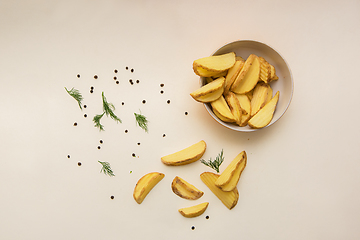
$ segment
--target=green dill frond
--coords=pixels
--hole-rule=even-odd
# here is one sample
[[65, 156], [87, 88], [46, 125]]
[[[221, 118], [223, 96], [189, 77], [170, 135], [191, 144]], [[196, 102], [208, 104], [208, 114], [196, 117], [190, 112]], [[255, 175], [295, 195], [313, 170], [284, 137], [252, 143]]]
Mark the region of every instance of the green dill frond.
[[140, 114], [134, 113], [136, 121], [136, 122], [138, 125], [140, 127], [146, 131], [144, 132], [148, 132], [148, 125], [147, 127], [148, 122], [147, 118], [144, 115]]
[[100, 170], [100, 174], [102, 171], [105, 175], [109, 175], [111, 178], [111, 176], [115, 176], [115, 175], [112, 170], [110, 164], [111, 163], [105, 162], [97, 161], [102, 165], [102, 169]]
[[105, 114], [110, 117], [117, 122], [121, 122], [119, 123], [123, 122], [117, 117], [113, 111], [115, 110], [115, 106], [111, 103], [107, 102], [107, 100], [104, 94], [104, 92], [102, 92], [103, 109]]
[[65, 86], [65, 89], [70, 96], [71, 96], [77, 101], [80, 108], [82, 111], [82, 102], [83, 98], [81, 93], [77, 89], [73, 88], [70, 90], [68, 90]]
[[104, 127], [100, 122], [101, 118], [104, 116], [105, 112], [101, 114], [99, 114], [94, 116], [93, 121], [95, 125], [94, 126], [98, 128], [99, 128], [100, 131], [104, 131]]
[[209, 161], [205, 161], [204, 159], [201, 159], [200, 162], [207, 166], [212, 168], [218, 173], [220, 172], [219, 168], [223, 161], [224, 161], [223, 152], [223, 148], [221, 151], [215, 159], [213, 162], [211, 159], [211, 157]]

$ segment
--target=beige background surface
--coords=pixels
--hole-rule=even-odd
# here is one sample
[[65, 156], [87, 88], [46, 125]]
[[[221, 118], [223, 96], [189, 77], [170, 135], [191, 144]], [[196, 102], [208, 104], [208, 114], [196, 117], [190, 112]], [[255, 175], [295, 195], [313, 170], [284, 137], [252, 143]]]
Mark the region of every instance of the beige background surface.
[[[360, 203], [359, 98], [360, 81], [358, 75], [360, 48], [360, 2], [356, 0], [328, 1], [141, 1], [1, 1], [0, 6], [0, 209], [0, 239], [7, 239], [208, 239], [230, 238], [243, 239], [359, 239]], [[234, 132], [223, 127], [210, 118], [202, 105], [192, 100], [189, 93], [198, 87], [198, 78], [192, 71], [192, 60], [209, 55], [226, 43], [241, 39], [254, 39], [268, 44], [276, 49], [285, 57], [291, 68], [295, 83], [295, 90], [291, 105], [284, 117], [267, 129], [251, 133]], [[209, 145], [203, 158], [215, 157], [223, 148], [226, 159], [222, 169], [242, 150], [248, 152], [248, 164], [238, 185], [240, 198], [237, 206], [229, 212], [200, 180], [199, 174], [210, 169], [199, 162], [178, 168], [167, 167], [160, 162], [160, 157], [188, 146], [202, 139]], [[160, 171], [166, 175], [140, 206], [132, 199], [132, 192], [137, 180], [149, 171]], [[172, 179], [178, 175], [206, 192], [202, 198], [193, 202], [182, 199], [173, 194], [170, 187]], [[123, 122], [118, 124], [108, 118], [104, 119], [105, 133], [93, 128], [92, 117], [101, 112], [101, 91], [116, 106], [115, 111]], [[193, 219], [183, 218], [176, 209], [209, 200], [210, 204], [204, 215]], [[64, 87], [79, 89], [88, 107], [81, 112], [74, 100], [66, 94]], [[133, 113], [140, 111], [150, 120], [148, 134], [136, 126]], [[116, 176], [111, 178], [99, 172], [101, 167], [97, 160], [110, 162]], [[128, 79], [139, 80], [138, 84], [131, 85]], [[118, 77], [119, 85], [112, 79]], [[89, 92], [92, 85], [95, 93]]]

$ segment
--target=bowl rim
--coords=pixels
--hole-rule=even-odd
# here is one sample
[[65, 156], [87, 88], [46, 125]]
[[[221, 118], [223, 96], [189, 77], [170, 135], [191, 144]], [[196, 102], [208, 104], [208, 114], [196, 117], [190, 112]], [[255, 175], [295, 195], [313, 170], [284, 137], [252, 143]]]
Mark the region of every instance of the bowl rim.
[[[234, 44], [238, 42], [253, 42], [255, 43], [264, 45], [269, 48], [276, 52], [281, 58], [284, 62], [289, 72], [291, 88], [289, 100], [284, 110], [276, 120], [271, 122], [267, 125], [265, 127], [256, 129], [257, 128], [247, 128], [246, 130], [241, 127], [237, 126], [236, 128], [232, 127], [225, 123], [216, 116], [215, 115], [211, 109], [211, 108], [208, 103], [203, 103], [204, 106], [207, 111], [213, 119], [223, 126], [229, 129], [240, 132], [254, 132], [259, 130], [264, 129], [272, 125], [278, 121], [285, 113], [288, 109], [292, 100], [294, 91], [294, 84], [293, 75], [290, 67], [287, 61], [279, 51], [270, 45], [260, 41], [251, 39], [243, 39], [234, 41], [225, 44], [216, 50], [210, 56], [214, 56], [217, 52], [231, 44]], [[204, 78], [205, 77], [200, 77], [200, 86], [203, 86]]]

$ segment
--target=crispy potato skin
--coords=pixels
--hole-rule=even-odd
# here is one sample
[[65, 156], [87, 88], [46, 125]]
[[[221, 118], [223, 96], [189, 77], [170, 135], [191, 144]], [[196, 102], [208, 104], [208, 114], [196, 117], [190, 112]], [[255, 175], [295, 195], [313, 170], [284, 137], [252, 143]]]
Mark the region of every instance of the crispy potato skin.
[[203, 192], [198, 189], [181, 178], [177, 176], [176, 176], [173, 181], [171, 186], [174, 193], [180, 197], [184, 198], [185, 199], [195, 200], [198, 199], [203, 196]]

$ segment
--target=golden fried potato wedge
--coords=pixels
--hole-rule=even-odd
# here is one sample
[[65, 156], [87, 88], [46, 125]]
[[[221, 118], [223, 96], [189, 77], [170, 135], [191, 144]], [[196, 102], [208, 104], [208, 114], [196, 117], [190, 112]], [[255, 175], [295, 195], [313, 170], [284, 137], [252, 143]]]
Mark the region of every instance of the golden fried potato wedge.
[[226, 94], [230, 90], [231, 86], [233, 83], [235, 79], [239, 73], [241, 69], [244, 64], [244, 61], [238, 60], [237, 60], [234, 65], [234, 66], [229, 69], [226, 76], [225, 85], [224, 93]]
[[268, 96], [266, 102], [267, 103], [272, 99], [273, 95], [273, 90], [271, 86], [269, 84], [268, 91]]
[[199, 102], [205, 103], [214, 101], [220, 97], [223, 94], [225, 81], [225, 77], [221, 77], [205, 85], [191, 93], [190, 94], [192, 98]]
[[215, 185], [222, 189], [224, 191], [231, 191], [236, 187], [239, 180], [242, 172], [246, 166], [247, 160], [247, 156], [245, 151], [242, 151], [241, 153], [236, 156], [233, 160], [221, 174], [219, 178], [215, 181]]
[[145, 175], [139, 179], [134, 189], [133, 196], [135, 200], [138, 204], [141, 204], [150, 191], [151, 191], [156, 184], [163, 179], [165, 175], [162, 173], [156, 172], [152, 172]]
[[177, 166], [192, 163], [200, 159], [203, 155], [206, 149], [206, 145], [205, 141], [202, 140], [190, 146], [177, 152], [167, 155], [161, 158], [161, 161], [165, 164], [171, 166]]
[[208, 71], [216, 72], [220, 72], [225, 71], [232, 67], [235, 63], [235, 54], [234, 52], [230, 52], [225, 54], [213, 56], [206, 57], [198, 59], [193, 62], [193, 68], [201, 67], [202, 68]]
[[251, 101], [251, 116], [255, 115], [267, 102], [269, 91], [270, 85], [261, 81], [259, 82], [258, 82], [254, 89], [253, 93], [253, 97]]
[[268, 125], [271, 121], [273, 117], [274, 112], [279, 99], [279, 91], [277, 91], [277, 92], [273, 98], [261, 109], [248, 121], [249, 126], [253, 128], [262, 128]]
[[219, 175], [211, 172], [205, 172], [200, 175], [201, 180], [203, 181], [205, 185], [207, 185], [210, 190], [217, 196], [228, 209], [231, 209], [235, 207], [238, 201], [239, 195], [239, 193], [236, 187], [231, 191], [226, 192], [222, 190], [215, 185], [215, 181], [218, 179]]
[[252, 100], [253, 94], [253, 88], [252, 90], [244, 94], [247, 95], [250, 101]]
[[184, 216], [185, 217], [190, 218], [199, 216], [205, 212], [209, 204], [208, 202], [206, 202], [193, 206], [179, 209], [180, 214]]
[[235, 94], [239, 101], [242, 111], [241, 123], [240, 124], [241, 127], [246, 126], [248, 121], [251, 117], [251, 103], [247, 95], [245, 94]]
[[218, 99], [210, 103], [213, 109], [215, 109], [217, 112], [219, 114], [226, 119], [228, 119], [232, 121], [233, 122], [237, 121], [231, 112], [231, 111], [224, 97], [222, 96], [221, 95]]
[[212, 109], [214, 114], [221, 120], [224, 122], [232, 123], [236, 121], [234, 119], [230, 119], [223, 116], [215, 109], [214, 108]]
[[199, 199], [203, 194], [203, 192], [191, 184], [187, 182], [181, 178], [177, 176], [173, 179], [172, 183], [171, 188], [172, 186], [172, 191], [177, 195], [182, 198], [193, 200]]
[[235, 95], [237, 98], [239, 102], [243, 114], [247, 114], [251, 112], [251, 102], [246, 94], [235, 94]]
[[276, 71], [274, 66], [270, 64], [270, 81], [278, 80], [278, 76], [276, 75]]
[[228, 92], [225, 97], [225, 99], [229, 107], [231, 112], [235, 119], [236, 124], [241, 125], [242, 111], [239, 101], [235, 94], [232, 92]]
[[260, 80], [266, 83], [268, 83], [270, 79], [271, 71], [270, 65], [263, 57], [259, 57], [260, 65], [260, 72], [259, 76]]
[[214, 71], [208, 70], [196, 65], [197, 66], [193, 65], [193, 69], [196, 75], [200, 76], [201, 77], [211, 77], [221, 73], [223, 71]]
[[238, 94], [243, 94], [252, 90], [255, 86], [259, 79], [260, 69], [260, 63], [259, 59], [256, 55], [252, 54], [251, 54], [245, 62], [244, 65], [241, 70], [237, 77], [234, 81], [231, 87], [231, 91], [232, 91]]

